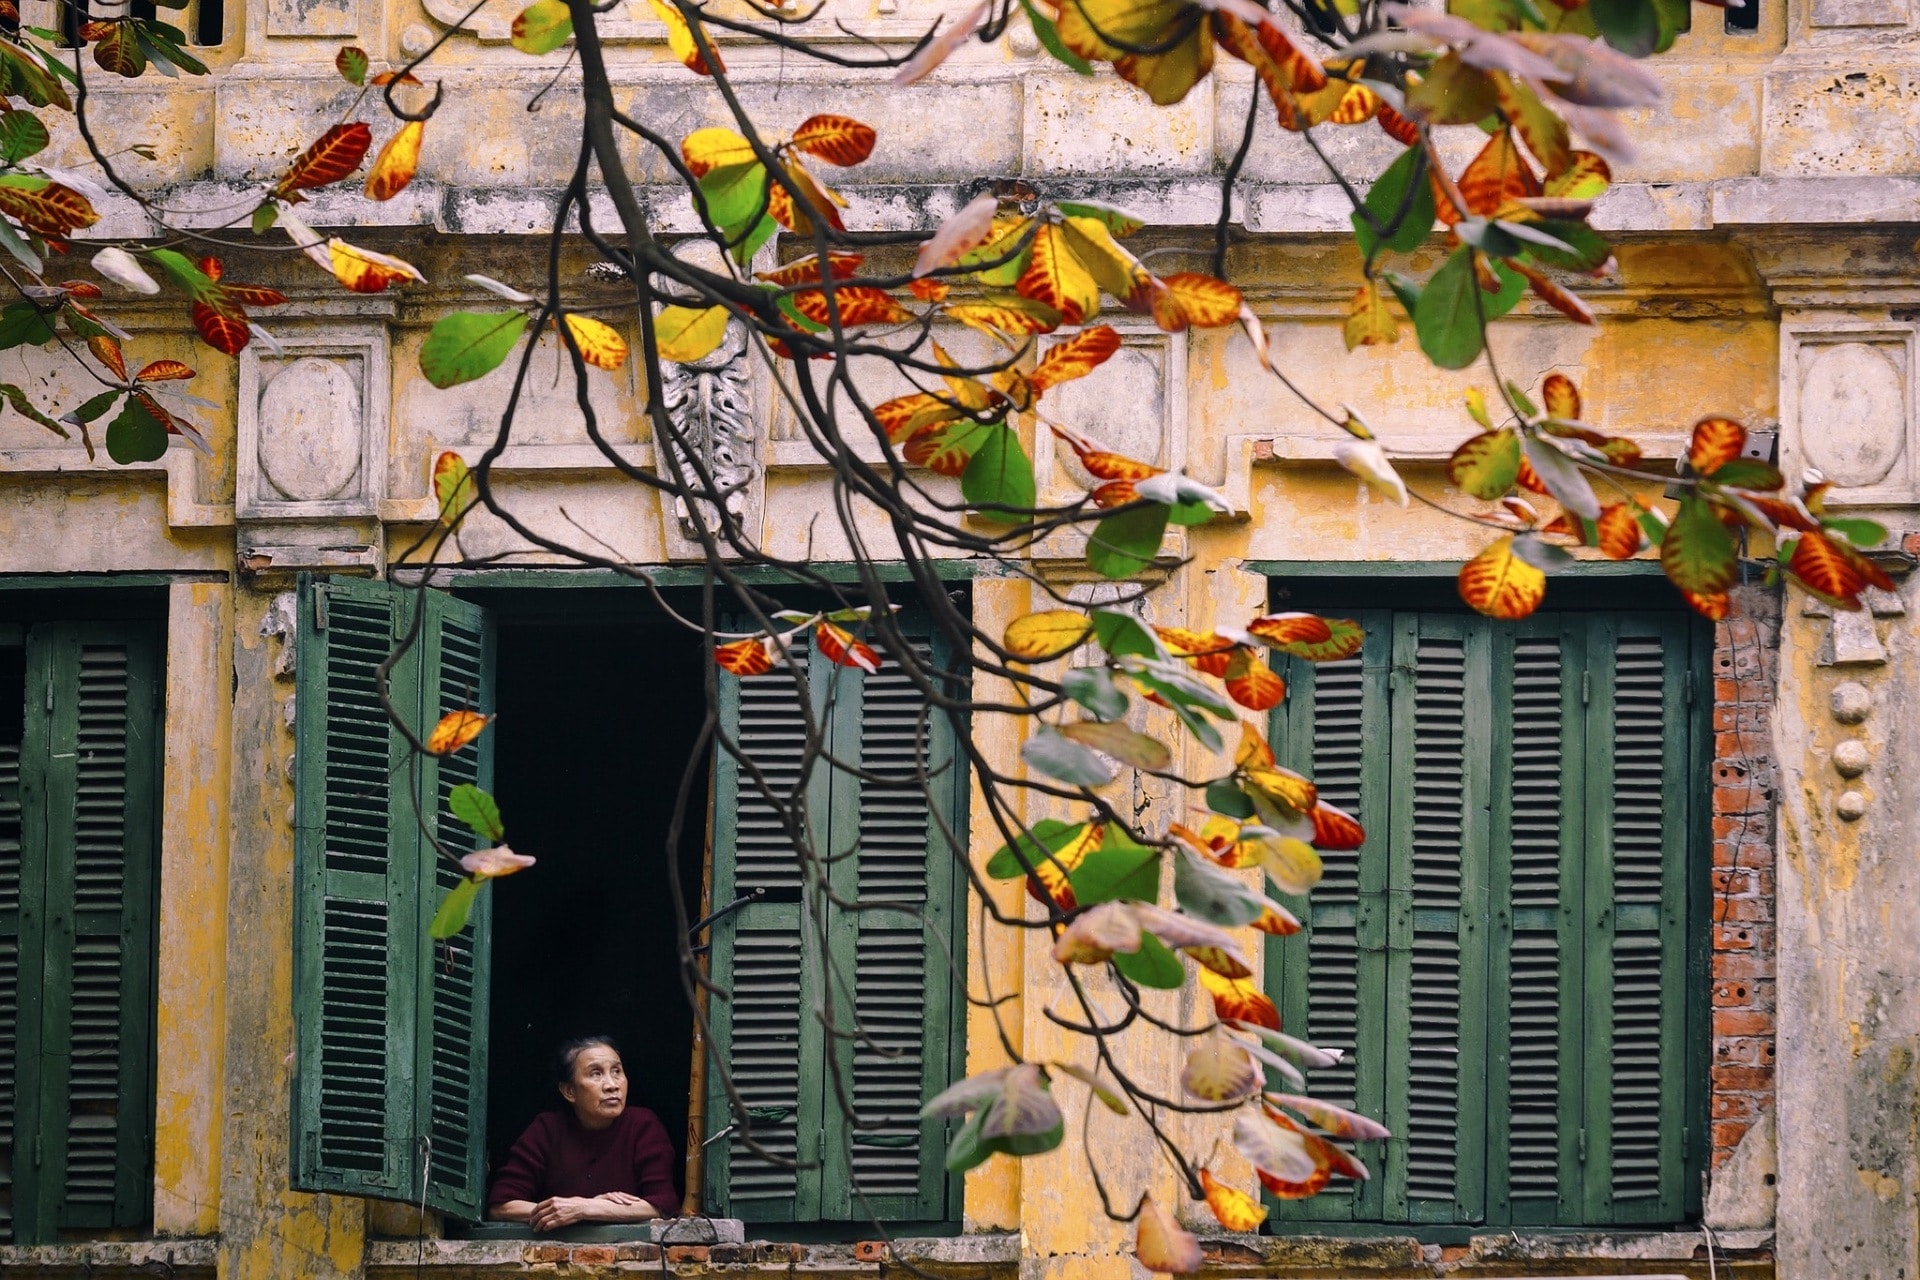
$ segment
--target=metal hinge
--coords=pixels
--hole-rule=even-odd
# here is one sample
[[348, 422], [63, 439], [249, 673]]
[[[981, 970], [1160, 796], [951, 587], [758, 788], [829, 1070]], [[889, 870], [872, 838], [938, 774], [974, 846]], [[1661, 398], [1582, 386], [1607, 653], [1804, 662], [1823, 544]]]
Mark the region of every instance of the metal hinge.
[[1581, 702], [1583, 706], [1589, 705], [1591, 700], [1591, 670], [1582, 670]]
[[46, 684], [45, 693], [45, 710], [48, 714], [55, 710], [55, 683], [53, 679], [49, 678]]
[[1587, 1131], [1584, 1127], [1577, 1132], [1577, 1161], [1583, 1164], [1587, 1161]]

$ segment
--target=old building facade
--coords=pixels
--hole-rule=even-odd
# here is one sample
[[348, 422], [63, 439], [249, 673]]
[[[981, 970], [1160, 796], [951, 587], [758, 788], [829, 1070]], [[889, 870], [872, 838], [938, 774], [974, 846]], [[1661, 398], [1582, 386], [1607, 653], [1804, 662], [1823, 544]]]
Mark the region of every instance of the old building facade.
[[[377, 803], [358, 870], [336, 836], [380, 785], [382, 737], [353, 718], [366, 658], [412, 607], [389, 591], [433, 517], [432, 458], [490, 442], [506, 374], [438, 392], [418, 374], [418, 346], [436, 317], [479, 300], [465, 273], [535, 283], [554, 194], [570, 170], [578, 107], [507, 41], [511, 10], [435, 0], [197, 0], [209, 80], [147, 78], [94, 87], [132, 178], [184, 209], [240, 200], [353, 97], [332, 67], [343, 42], [394, 65], [454, 27], [419, 179], [388, 205], [322, 195], [307, 220], [411, 259], [430, 282], [373, 298], [346, 295], [297, 256], [234, 248], [226, 269], [291, 296], [267, 322], [281, 348], [215, 359], [165, 299], [127, 309], [137, 352], [188, 360], [218, 414], [212, 450], [123, 469], [10, 416], [0, 435], [0, 981], [5, 987], [0, 1269], [5, 1275], [472, 1276], [523, 1272], [881, 1270], [840, 1168], [768, 1181], [714, 1142], [689, 1194], [745, 1225], [745, 1243], [541, 1242], [459, 1232], [484, 1162], [539, 1093], [538, 1050], [577, 1014], [555, 972], [592, 974], [662, 1115], [710, 1138], [658, 880], [673, 861], [693, 907], [772, 890], [711, 930], [714, 962], [779, 1002], [781, 903], [748, 805], [715, 773], [712, 827], [668, 849], [663, 805], [692, 746], [700, 661], [632, 586], [560, 565], [494, 520], [475, 521], [461, 550], [499, 565], [445, 579], [403, 697], [501, 712], [480, 769], [493, 777], [516, 846], [541, 855], [550, 888], [495, 895], [485, 959], [408, 960], [360, 1009], [314, 997], [358, 926], [325, 910], [405, 843], [405, 814]], [[1920, 1274], [1920, 813], [1903, 784], [1920, 757], [1919, 656], [1907, 578], [1855, 615], [1761, 584], [1762, 547], [1727, 622], [1699, 624], [1640, 562], [1559, 574], [1536, 626], [1495, 627], [1458, 611], [1450, 576], [1479, 546], [1474, 528], [1372, 499], [1331, 462], [1334, 436], [1258, 372], [1243, 338], [1163, 333], [1122, 319], [1123, 352], [1056, 407], [1075, 426], [1226, 490], [1239, 511], [1172, 541], [1154, 621], [1204, 627], [1288, 601], [1367, 617], [1365, 660], [1296, 679], [1274, 738], [1380, 830], [1313, 908], [1311, 961], [1276, 943], [1266, 975], [1291, 1024], [1350, 1049], [1351, 1074], [1325, 1084], [1408, 1133], [1360, 1193], [1279, 1212], [1257, 1239], [1202, 1232], [1219, 1275], [1629, 1274], [1895, 1280]], [[1892, 571], [1920, 554], [1919, 16], [1905, 0], [1757, 0], [1757, 23], [1707, 7], [1658, 67], [1669, 103], [1633, 123], [1642, 148], [1594, 216], [1618, 248], [1586, 329], [1525, 308], [1495, 331], [1503, 372], [1529, 387], [1554, 370], [1578, 380], [1595, 422], [1666, 464], [1708, 412], [1773, 433], [1784, 469], [1821, 468], [1841, 504], [1890, 527]], [[726, 46], [749, 103], [775, 128], [826, 107], [878, 125], [880, 149], [846, 186], [855, 226], [930, 226], [992, 178], [1114, 200], [1147, 215], [1156, 247], [1206, 237], [1248, 88], [1231, 66], [1164, 111], [1110, 77], [1072, 77], [1021, 27], [913, 89]], [[1362, 407], [1417, 485], [1439, 494], [1469, 376], [1435, 373], [1414, 350], [1344, 351], [1340, 324], [1358, 272], [1341, 196], [1297, 139], [1262, 130], [1243, 174], [1230, 267], [1294, 372], [1320, 399]], [[1104, 1221], [1074, 1148], [948, 1180], [916, 1120], [854, 1152], [909, 1255], [952, 1275], [1129, 1275], [1129, 1233]], [[688, 512], [622, 481], [588, 439], [548, 338], [496, 483], [529, 526], [657, 569], [669, 593], [700, 581]], [[823, 475], [763, 371], [730, 346], [668, 374], [669, 412], [695, 415], [766, 546], [828, 566], [848, 558], [821, 510]], [[1044, 1059], [1066, 1042], [1044, 1011], [1059, 982], [1042, 942], [983, 927], [960, 884], [912, 863], [925, 814], [888, 835], [853, 793], [831, 810], [863, 831], [862, 875], [902, 875], [963, 946], [966, 989], [1001, 1000], [1022, 1054]], [[907, 928], [849, 929], [876, 995], [912, 1007], [922, 1089], [1001, 1061], [995, 1030]], [[676, 136], [719, 117], [648, 19], [619, 11], [605, 26], [627, 110]], [[323, 1056], [350, 1020], [411, 1047], [414, 1111], [362, 1135], [321, 1132], [352, 1078]], [[626, 461], [660, 467], [631, 368], [593, 377], [599, 420]], [[1030, 584], [955, 560], [946, 579], [988, 629], [1038, 606]], [[940, 5], [832, 6], [862, 38], [910, 39]], [[820, 1140], [820, 1090], [796, 1080], [768, 1087], [799, 1151]], [[689, 232], [690, 212], [651, 160], [641, 165], [662, 233]], [[8, 380], [77, 387], [53, 352], [4, 354]], [[1000, 839], [956, 785], [950, 813], [983, 859]], [[890, 694], [876, 682], [848, 739], [884, 744]], [[1043, 433], [1031, 440], [1044, 494], [1080, 483]], [[1333, 140], [1358, 177], [1389, 154], [1368, 130]], [[1040, 546], [1037, 569], [1076, 582], [1078, 550]], [[141, 235], [141, 212], [110, 201], [102, 234]], [[1418, 814], [1449, 803], [1460, 827], [1437, 844]], [[421, 885], [381, 909], [432, 914]], [[577, 260], [581, 297], [620, 304]], [[616, 822], [645, 883], [606, 849]], [[353, 733], [366, 731], [371, 773], [352, 775]], [[982, 725], [987, 747], [1014, 760], [1019, 742]], [[743, 692], [727, 712], [748, 729], [761, 712]], [[1117, 1175], [1147, 1185], [1144, 1147]], [[1141, 813], [1169, 798], [1139, 781]]]

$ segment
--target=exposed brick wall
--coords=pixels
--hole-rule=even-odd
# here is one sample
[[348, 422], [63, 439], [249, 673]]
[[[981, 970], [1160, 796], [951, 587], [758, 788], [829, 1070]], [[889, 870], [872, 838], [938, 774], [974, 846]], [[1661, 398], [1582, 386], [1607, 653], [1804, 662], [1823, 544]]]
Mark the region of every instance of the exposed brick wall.
[[1758, 1118], [1772, 1107], [1775, 1093], [1776, 953], [1774, 814], [1777, 769], [1772, 754], [1770, 712], [1777, 672], [1780, 602], [1779, 593], [1748, 586], [1733, 592], [1733, 612], [1716, 627], [1713, 669], [1715, 675], [1713, 793], [1712, 945], [1711, 1162], [1715, 1168], [1727, 1159]]

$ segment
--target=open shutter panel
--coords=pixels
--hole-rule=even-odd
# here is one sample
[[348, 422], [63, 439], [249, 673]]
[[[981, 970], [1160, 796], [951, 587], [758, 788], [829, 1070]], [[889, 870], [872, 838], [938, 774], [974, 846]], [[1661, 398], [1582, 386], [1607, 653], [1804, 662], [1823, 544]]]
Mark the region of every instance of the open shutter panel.
[[[451, 939], [436, 943], [426, 931], [442, 897], [463, 877], [459, 866], [422, 839], [419, 906], [422, 1017], [417, 1076], [423, 1085], [416, 1109], [426, 1141], [426, 1200], [429, 1206], [460, 1217], [478, 1220], [484, 1213], [486, 1077], [492, 889], [478, 894], [467, 927]], [[422, 726], [429, 728], [448, 712], [470, 710], [489, 715], [494, 711], [494, 637], [486, 611], [436, 591], [427, 596], [427, 625], [423, 635]], [[490, 728], [460, 752], [423, 764], [422, 793], [434, 802], [433, 834], [450, 855], [457, 857], [488, 844], [450, 811], [448, 799], [455, 786], [471, 784], [491, 793], [495, 730]]]
[[[1301, 932], [1268, 947], [1268, 991], [1281, 1003], [1284, 1024], [1318, 1046], [1341, 1053], [1339, 1063], [1309, 1074], [1308, 1093], [1383, 1121], [1385, 1117], [1384, 1050], [1387, 1005], [1385, 983], [1386, 961], [1387, 767], [1388, 679], [1392, 640], [1387, 614], [1360, 616], [1366, 637], [1361, 654], [1338, 662], [1289, 661], [1285, 673], [1289, 694], [1275, 711], [1271, 739], [1281, 763], [1311, 776], [1323, 800], [1355, 816], [1367, 830], [1368, 839], [1359, 851], [1326, 851], [1322, 883], [1305, 899], [1286, 899], [1305, 926]], [[1280, 1219], [1339, 1220], [1378, 1218], [1382, 1208], [1382, 1178], [1360, 1183], [1337, 1180], [1325, 1193], [1304, 1201], [1269, 1202]], [[1380, 1170], [1380, 1143], [1360, 1144], [1356, 1154], [1373, 1169]]]
[[0, 627], [0, 1243], [14, 1243], [17, 1208], [14, 1176], [16, 1119], [18, 1115], [19, 1032], [21, 1017], [22, 902], [25, 885], [39, 885], [39, 867], [26, 868], [23, 856], [20, 767], [25, 705], [25, 657], [20, 632]]
[[[336, 580], [301, 588], [298, 663], [295, 1001], [296, 1073], [294, 1108], [294, 1187], [393, 1198], [419, 1194], [410, 1184], [416, 995], [417, 843], [406, 793], [405, 743], [392, 729], [378, 695], [376, 670], [402, 633], [409, 596], [385, 583]], [[417, 645], [390, 676], [390, 693], [396, 707], [418, 708]]]
[[1490, 961], [1489, 1192], [1491, 1220], [1536, 1225], [1579, 1222], [1578, 1138], [1584, 1070], [1580, 1023], [1582, 779], [1584, 775], [1583, 628], [1577, 622], [1544, 619], [1495, 630], [1492, 777], [1507, 783], [1493, 787], [1492, 892], [1496, 924]]
[[1595, 695], [1589, 718], [1588, 751], [1597, 768], [1589, 786], [1589, 824], [1599, 851], [1588, 863], [1587, 1067], [1590, 1084], [1586, 1110], [1592, 1148], [1587, 1187], [1588, 1212], [1610, 1222], [1678, 1221], [1682, 1206], [1687, 1055], [1685, 930], [1688, 746], [1685, 702], [1688, 656], [1683, 627], [1596, 623], [1591, 665]]
[[1394, 625], [1392, 859], [1389, 871], [1389, 1006], [1406, 1014], [1389, 1020], [1387, 1049], [1389, 1153], [1386, 1193], [1388, 1217], [1415, 1222], [1479, 1221], [1484, 1215], [1486, 902], [1489, 704], [1488, 631], [1481, 619], [1401, 616]]
[[[735, 1133], [708, 1148], [706, 1201], [716, 1213], [758, 1222], [806, 1221], [818, 1215], [821, 1030], [811, 1012], [818, 1004], [814, 931], [801, 929], [805, 895], [794, 844], [769, 798], [803, 790], [816, 849], [823, 849], [829, 771], [819, 762], [803, 777], [807, 730], [794, 675], [784, 665], [765, 675], [746, 679], [720, 675], [721, 731], [752, 767], [723, 746], [716, 754], [712, 900], [715, 910], [757, 890], [763, 895], [712, 927], [711, 977], [726, 997], [709, 1002], [713, 1054], [740, 1096], [751, 1125], [751, 1139], [774, 1159], [757, 1154]], [[720, 1070], [709, 1070], [708, 1137], [737, 1122]], [[810, 696], [821, 705], [822, 682], [809, 678]], [[808, 664], [808, 649], [796, 644], [796, 660]], [[798, 1170], [782, 1161], [815, 1164]]]
[[[863, 909], [835, 913], [834, 935], [840, 975], [852, 977], [851, 1020], [834, 1058], [851, 1090], [852, 1118], [837, 1105], [839, 1091], [828, 1080], [823, 1218], [939, 1221], [947, 1216], [946, 1121], [919, 1118], [921, 1104], [952, 1081], [952, 1021], [961, 987], [950, 957], [959, 957], [965, 942], [955, 943], [953, 834], [965, 840], [964, 795], [950, 726], [943, 713], [929, 713], [926, 698], [889, 655], [878, 673], [837, 672], [834, 721], [836, 748], [842, 759], [857, 759], [870, 780], [835, 771], [830, 840], [836, 854], [856, 848], [850, 887]], [[924, 640], [914, 644], [921, 663], [935, 662], [942, 651]]]

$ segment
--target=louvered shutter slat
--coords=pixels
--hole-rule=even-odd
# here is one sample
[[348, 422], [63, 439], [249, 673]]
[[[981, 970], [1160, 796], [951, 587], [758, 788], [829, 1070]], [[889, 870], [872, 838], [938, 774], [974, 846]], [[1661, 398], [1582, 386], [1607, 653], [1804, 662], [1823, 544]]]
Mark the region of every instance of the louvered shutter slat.
[[13, 1148], [17, 1110], [18, 1039], [20, 1012], [20, 915], [23, 878], [20, 757], [25, 696], [24, 651], [17, 645], [0, 644], [0, 1243], [14, 1242], [15, 1192]]

